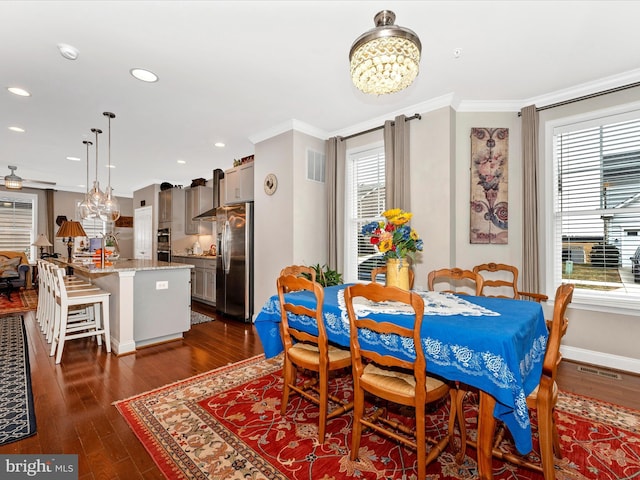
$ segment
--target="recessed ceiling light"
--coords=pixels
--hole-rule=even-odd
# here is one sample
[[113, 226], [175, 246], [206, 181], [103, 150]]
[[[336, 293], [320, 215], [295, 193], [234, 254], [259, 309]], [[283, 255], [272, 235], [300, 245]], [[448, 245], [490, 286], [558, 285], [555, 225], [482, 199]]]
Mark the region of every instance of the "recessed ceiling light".
[[13, 132], [24, 133], [25, 133], [26, 130], [20, 127], [15, 126], [11, 126], [7, 128]]
[[225, 143], [221, 142], [217, 142], [213, 145], [219, 148], [225, 147]]
[[106, 165], [104, 165], [108, 168], [115, 169], [116, 167], [116, 166], [112, 164], [108, 165], [110, 164]]
[[75, 60], [77, 59], [79, 55], [79, 51], [74, 47], [70, 45], [61, 43], [57, 45], [58, 48], [62, 56], [67, 59], [71, 60]]
[[7, 90], [12, 93], [16, 95], [27, 97], [32, 95], [27, 90], [17, 87], [7, 87]]
[[81, 159], [79, 157], [67, 156], [66, 159], [72, 161], [81, 161]]
[[158, 76], [154, 73], [150, 71], [143, 69], [138, 68], [134, 68], [130, 70], [131, 75], [140, 80], [146, 82], [152, 83], [158, 81]]
[[186, 161], [184, 160], [177, 160], [177, 163], [180, 164], [186, 164]]

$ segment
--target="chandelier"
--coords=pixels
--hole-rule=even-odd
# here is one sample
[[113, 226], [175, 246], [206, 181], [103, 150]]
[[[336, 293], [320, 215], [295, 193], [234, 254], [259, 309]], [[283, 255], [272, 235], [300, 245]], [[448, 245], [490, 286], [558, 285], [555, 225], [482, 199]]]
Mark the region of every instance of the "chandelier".
[[414, 80], [418, 74], [421, 49], [421, 43], [417, 35], [410, 29], [394, 25], [395, 15], [392, 11], [383, 10], [374, 17], [376, 27], [366, 32], [356, 39], [351, 48], [349, 55], [351, 75], [354, 85], [364, 93], [377, 95], [393, 93], [407, 88]]

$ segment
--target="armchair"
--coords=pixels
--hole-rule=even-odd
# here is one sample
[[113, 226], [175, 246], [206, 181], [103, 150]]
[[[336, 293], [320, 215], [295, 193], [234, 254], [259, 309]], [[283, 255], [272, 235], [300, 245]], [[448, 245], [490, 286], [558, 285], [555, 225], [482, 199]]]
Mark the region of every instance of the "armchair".
[[0, 287], [1, 293], [5, 294], [10, 301], [12, 291], [27, 286], [28, 277], [30, 270], [29, 264], [25, 254], [21, 252], [0, 251]]

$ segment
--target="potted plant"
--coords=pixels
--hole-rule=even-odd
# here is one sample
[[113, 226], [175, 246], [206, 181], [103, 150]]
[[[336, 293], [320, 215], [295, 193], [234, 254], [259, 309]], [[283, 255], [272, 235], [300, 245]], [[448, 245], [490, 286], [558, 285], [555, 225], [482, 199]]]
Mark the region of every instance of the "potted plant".
[[342, 274], [339, 273], [335, 270], [330, 269], [327, 265], [320, 266], [320, 264], [316, 264], [309, 267], [314, 269], [316, 273], [316, 281], [324, 287], [339, 285], [343, 284]]

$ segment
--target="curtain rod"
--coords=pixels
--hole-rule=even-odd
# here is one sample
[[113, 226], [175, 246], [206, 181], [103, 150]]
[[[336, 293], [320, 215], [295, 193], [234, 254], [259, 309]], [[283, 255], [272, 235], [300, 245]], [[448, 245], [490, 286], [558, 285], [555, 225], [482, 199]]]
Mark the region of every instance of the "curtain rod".
[[[577, 102], [594, 98], [608, 94], [617, 92], [622, 91], [640, 86], [640, 82], [637, 82], [625, 85], [598, 92], [567, 100], [559, 102], [541, 107], [536, 107], [537, 112], [562, 106]], [[518, 116], [521, 116], [521, 112], [518, 112]]]
[[[340, 137], [341, 141], [343, 141], [365, 134], [382, 129], [384, 128], [384, 125], [379, 126], [367, 130], [352, 134], [348, 136], [342, 137]], [[408, 117], [405, 118], [405, 122], [416, 119], [421, 119], [421, 115], [416, 113], [412, 116]], [[396, 122], [392, 122], [393, 125]]]

